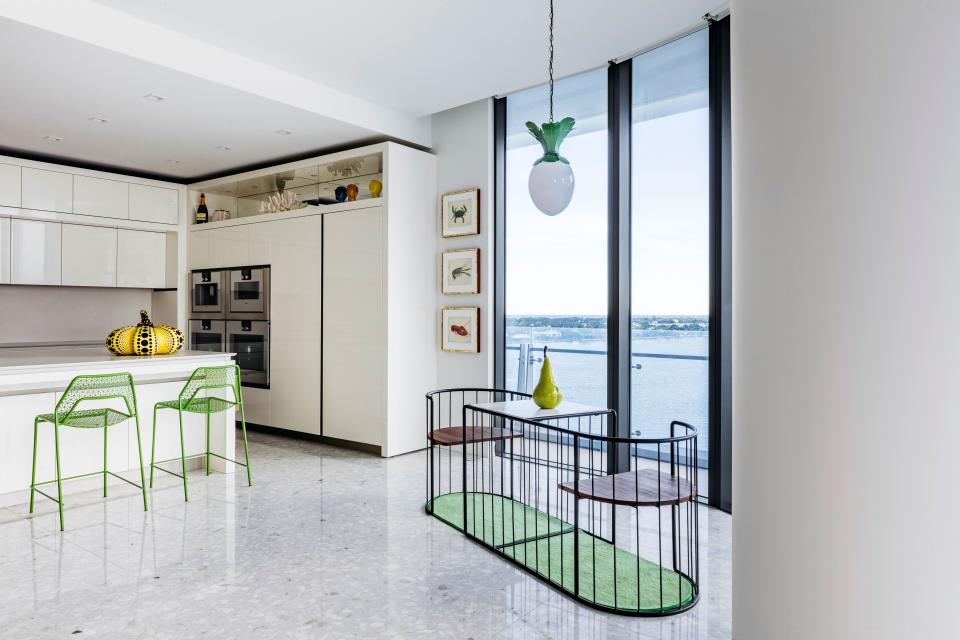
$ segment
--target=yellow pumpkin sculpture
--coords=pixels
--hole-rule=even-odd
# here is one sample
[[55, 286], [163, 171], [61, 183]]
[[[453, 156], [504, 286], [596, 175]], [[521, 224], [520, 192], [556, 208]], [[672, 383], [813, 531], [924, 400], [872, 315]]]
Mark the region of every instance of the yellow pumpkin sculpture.
[[140, 310], [141, 322], [135, 326], [128, 326], [113, 330], [106, 339], [106, 345], [111, 353], [118, 355], [163, 355], [175, 353], [182, 346], [184, 339], [183, 334], [176, 328], [164, 325], [154, 326], [145, 310]]

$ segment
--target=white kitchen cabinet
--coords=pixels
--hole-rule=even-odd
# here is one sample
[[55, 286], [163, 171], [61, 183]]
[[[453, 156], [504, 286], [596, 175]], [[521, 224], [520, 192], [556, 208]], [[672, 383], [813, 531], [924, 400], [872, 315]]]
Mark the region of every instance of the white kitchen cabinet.
[[166, 234], [161, 232], [153, 232], [119, 229], [117, 239], [117, 286], [136, 288], [161, 288], [165, 287], [166, 257]]
[[61, 223], [19, 219], [11, 219], [11, 283], [16, 284], [47, 285], [61, 285]]
[[20, 207], [21, 202], [21, 169], [18, 165], [0, 164], [0, 206]]
[[189, 268], [196, 269], [234, 267], [251, 265], [250, 258], [250, 225], [238, 226], [195, 231], [189, 232]]
[[386, 370], [386, 339], [387, 333], [383, 241], [384, 223], [383, 208], [377, 208], [328, 214], [324, 216], [323, 249], [323, 367], [324, 375], [322, 400], [323, 436], [380, 446], [385, 442]]
[[175, 189], [135, 184], [129, 184], [129, 219], [134, 220], [167, 224], [178, 224], [179, 218], [179, 192]]
[[203, 230], [199, 231], [192, 231], [187, 234], [188, 248], [188, 269], [204, 269], [213, 267], [212, 258], [210, 254], [210, 246], [211, 230]]
[[128, 203], [129, 197], [127, 183], [119, 181], [77, 175], [73, 176], [73, 212], [77, 214], [120, 219], [128, 219], [129, 215]]
[[11, 275], [10, 272], [10, 252], [11, 248], [10, 233], [10, 218], [0, 218], [0, 284], [9, 284]]
[[241, 225], [214, 230], [210, 240], [210, 251], [214, 267], [229, 267], [246, 266], [250, 264], [250, 225]]
[[62, 284], [66, 286], [84, 286], [113, 287], [117, 286], [117, 229], [113, 228], [68, 224], [62, 224]]
[[74, 176], [68, 173], [24, 167], [21, 170], [21, 201], [22, 208], [73, 213], [73, 182]]

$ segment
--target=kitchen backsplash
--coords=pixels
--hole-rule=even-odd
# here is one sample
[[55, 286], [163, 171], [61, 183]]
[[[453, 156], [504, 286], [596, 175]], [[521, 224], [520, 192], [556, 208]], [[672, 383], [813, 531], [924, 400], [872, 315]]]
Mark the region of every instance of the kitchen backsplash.
[[19, 286], [0, 286], [0, 346], [41, 343], [46, 344], [102, 343], [109, 331], [120, 326], [137, 324], [140, 309], [151, 310], [152, 291], [148, 289], [124, 289], [80, 287]]

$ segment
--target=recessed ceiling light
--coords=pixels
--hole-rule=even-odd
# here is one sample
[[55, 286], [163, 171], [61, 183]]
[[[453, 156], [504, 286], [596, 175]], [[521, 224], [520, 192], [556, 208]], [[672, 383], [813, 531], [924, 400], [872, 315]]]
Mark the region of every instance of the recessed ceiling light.
[[217, 144], [216, 149], [222, 151], [227, 151], [231, 150], [231, 147], [223, 145], [218, 145]]
[[102, 117], [97, 116], [93, 116], [89, 118], [89, 121], [100, 124], [104, 124], [108, 122], [108, 120]]
[[160, 102], [164, 101], [166, 98], [157, 94], [149, 93], [145, 95], [144, 94], [143, 98], [153, 101]]
[[179, 164], [180, 162], [179, 160], [175, 159], [167, 159], [166, 162], [172, 164]]
[[281, 135], [291, 135], [292, 133], [291, 131], [283, 129], [279, 129], [274, 132]]
[[60, 142], [64, 139], [62, 137], [51, 135], [46, 135], [42, 138], [48, 141], [55, 142]]

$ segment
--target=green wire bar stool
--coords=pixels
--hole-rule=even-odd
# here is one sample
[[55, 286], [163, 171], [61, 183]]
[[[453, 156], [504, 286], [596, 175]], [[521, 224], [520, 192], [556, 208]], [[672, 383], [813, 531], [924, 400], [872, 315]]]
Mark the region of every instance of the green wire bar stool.
[[[73, 378], [57, 403], [54, 412], [36, 416], [34, 426], [33, 458], [29, 512], [33, 514], [35, 492], [40, 494], [58, 503], [60, 531], [64, 531], [62, 481], [103, 474], [103, 496], [107, 498], [107, 476], [111, 475], [140, 489], [143, 496], [144, 511], [148, 509], [142, 462], [142, 452], [140, 438], [139, 418], [133, 379], [130, 373], [121, 373], [82, 375]], [[103, 429], [103, 470], [61, 478], [59, 427]], [[139, 485], [107, 469], [107, 427], [127, 421], [131, 418], [135, 419], [138, 451], [138, 463], [141, 481]], [[40, 422], [53, 424], [56, 468], [56, 480], [36, 482], [37, 443]], [[77, 409], [81, 403], [96, 400], [104, 401], [122, 398], [126, 407], [126, 412], [111, 408]], [[36, 488], [55, 483], [57, 487], [57, 498]]]
[[[188, 502], [186, 459], [205, 457], [206, 475], [210, 475], [210, 466], [211, 456], [246, 467], [248, 486], [252, 486], [252, 482], [242, 394], [240, 388], [240, 373], [238, 365], [224, 365], [213, 367], [200, 367], [193, 372], [176, 400], [163, 401], [155, 404], [153, 412], [153, 427], [151, 439], [150, 485], [152, 489], [155, 468], [183, 479], [184, 499]], [[210, 450], [210, 415], [226, 411], [235, 407], [240, 411], [245, 463], [218, 454]], [[155, 449], [157, 418], [157, 409], [170, 409], [178, 411], [181, 452], [181, 457], [155, 461]], [[184, 412], [205, 415], [206, 421], [206, 451], [186, 456], [183, 433], [183, 416]], [[197, 395], [202, 391], [228, 389], [233, 392], [233, 400], [203, 395]], [[177, 461], [181, 463], [181, 474], [165, 469], [159, 465]]]

